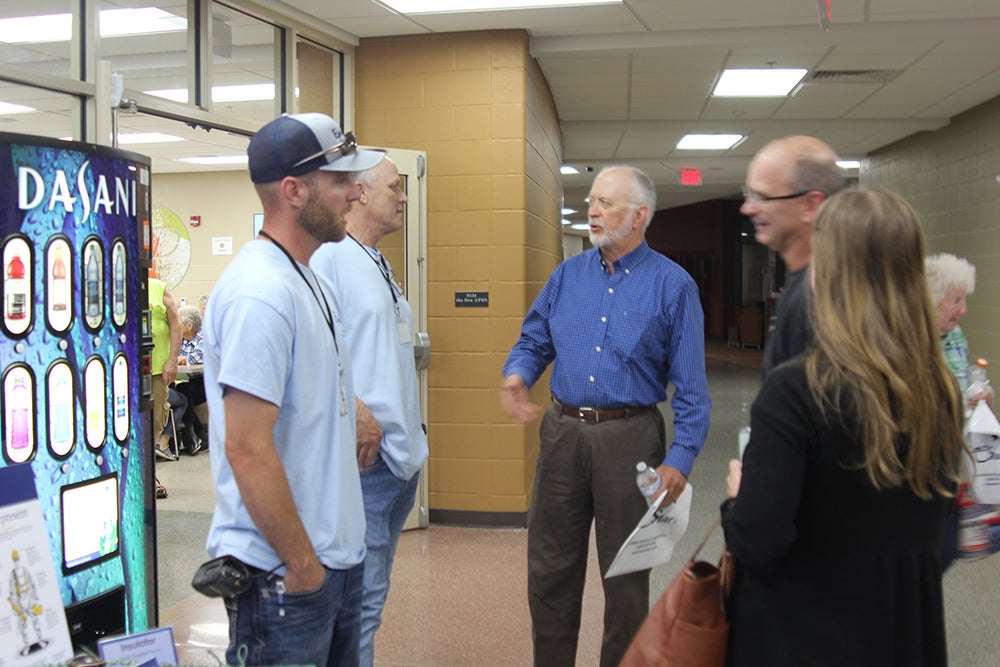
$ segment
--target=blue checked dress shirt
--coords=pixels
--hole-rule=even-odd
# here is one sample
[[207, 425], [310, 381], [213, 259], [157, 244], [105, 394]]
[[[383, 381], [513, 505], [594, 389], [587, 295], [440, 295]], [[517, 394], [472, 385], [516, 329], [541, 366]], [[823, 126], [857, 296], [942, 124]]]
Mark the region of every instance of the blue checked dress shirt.
[[503, 371], [505, 377], [518, 373], [529, 388], [536, 382], [550, 362], [554, 362], [550, 386], [553, 397], [564, 405], [604, 408], [653, 405], [666, 400], [666, 385], [673, 383], [674, 441], [664, 462], [688, 475], [708, 433], [710, 405], [705, 369], [703, 315], [695, 282], [683, 269], [644, 243], [614, 263], [614, 274], [610, 274], [598, 250], [589, 250], [567, 259], [552, 274], [525, 318], [519, 339], [510, 352]]

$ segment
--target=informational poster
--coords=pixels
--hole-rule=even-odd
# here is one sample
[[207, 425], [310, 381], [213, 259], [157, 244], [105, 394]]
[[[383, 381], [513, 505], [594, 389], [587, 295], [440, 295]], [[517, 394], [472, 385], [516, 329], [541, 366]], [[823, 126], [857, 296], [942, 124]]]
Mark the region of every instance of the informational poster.
[[666, 490], [655, 501], [623, 544], [607, 572], [605, 578], [652, 568], [667, 563], [672, 555], [674, 547], [686, 531], [689, 521], [693, 490], [691, 484], [687, 484], [677, 501], [665, 508], [660, 509], [659, 504]]
[[0, 468], [0, 590], [4, 599], [0, 603], [0, 665], [17, 667], [59, 663], [71, 659], [73, 654], [40, 502], [38, 498], [30, 465], [23, 464]]

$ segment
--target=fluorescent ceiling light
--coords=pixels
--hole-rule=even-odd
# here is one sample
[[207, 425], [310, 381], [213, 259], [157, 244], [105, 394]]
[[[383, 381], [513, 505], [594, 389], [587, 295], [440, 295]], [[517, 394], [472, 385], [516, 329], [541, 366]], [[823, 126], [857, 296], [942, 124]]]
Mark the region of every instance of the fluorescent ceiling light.
[[248, 156], [244, 154], [242, 155], [218, 156], [198, 156], [182, 158], [178, 158], [177, 161], [190, 164], [216, 166], [223, 165], [230, 165], [247, 164], [248, 160]]
[[579, 174], [579, 172], [576, 168], [569, 165], [562, 165], [560, 169], [560, 174], [566, 175]]
[[841, 160], [836, 162], [837, 166], [841, 167], [843, 169], [860, 169], [860, 161], [856, 160]]
[[727, 69], [722, 74], [712, 94], [717, 97], [779, 97], [786, 96], [798, 84], [809, 70], [803, 69]]
[[564, 7], [575, 6], [622, 4], [623, 0], [382, 0], [383, 4], [402, 14], [420, 14], [462, 12], [489, 11], [534, 8]]
[[570, 208], [562, 208], [562, 212], [561, 210], [562, 215], [568, 215], [577, 212], [576, 209]]
[[571, 221], [567, 219], [563, 218], [561, 221], [561, 224], [565, 226], [566, 225], [570, 225], [571, 223]]
[[36, 111], [36, 109], [32, 107], [17, 104], [2, 102], [0, 102], [0, 115], [6, 115], [24, 113]]
[[[276, 86], [272, 83], [265, 84], [247, 84], [223, 86], [216, 86], [212, 88], [212, 101], [216, 103], [273, 100]], [[144, 93], [181, 103], [188, 103], [188, 90], [184, 88], [175, 88], [172, 89], [145, 90]]]
[[212, 100], [217, 103], [250, 101], [273, 100], [275, 96], [275, 83], [265, 83], [263, 84], [246, 84], [240, 85], [218, 86], [212, 88]]
[[141, 133], [119, 134], [118, 139], [119, 144], [124, 145], [140, 144], [163, 143], [186, 141], [181, 137], [155, 132]]
[[142, 91], [146, 94], [162, 98], [181, 103], [187, 103], [188, 99], [188, 89], [176, 88], [174, 89], [168, 89], [148, 90]]
[[[187, 24], [185, 19], [153, 7], [104, 10], [99, 12], [100, 37], [112, 37], [182, 31], [186, 30]], [[64, 13], [0, 19], [0, 42], [12, 44], [43, 43], [69, 41], [72, 36], [72, 14]]]
[[679, 150], [728, 150], [744, 138], [742, 134], [688, 134], [681, 139], [675, 147]]
[[571, 225], [570, 224], [570, 228], [576, 230], [588, 230], [590, 226], [588, 223], [576, 223]]
[[102, 37], [110, 37], [185, 31], [187, 27], [187, 20], [154, 7], [143, 7], [141, 8], [126, 8], [100, 11], [99, 15], [100, 33]]

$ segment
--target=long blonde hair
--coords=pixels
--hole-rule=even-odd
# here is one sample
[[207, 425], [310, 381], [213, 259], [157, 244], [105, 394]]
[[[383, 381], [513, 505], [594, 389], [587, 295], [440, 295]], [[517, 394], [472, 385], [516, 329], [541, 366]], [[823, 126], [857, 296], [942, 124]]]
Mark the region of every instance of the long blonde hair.
[[950, 483], [959, 479], [960, 458], [965, 447], [961, 432], [963, 412], [957, 383], [943, 360], [934, 313], [924, 274], [924, 241], [919, 217], [901, 197], [887, 190], [862, 188], [840, 192], [823, 203], [814, 222], [813, 251], [810, 274], [814, 287], [812, 315], [817, 345], [805, 363], [810, 391], [828, 417], [848, 408], [859, 427], [863, 456], [860, 464], [876, 489], [909, 486], [920, 498], [950, 494]]

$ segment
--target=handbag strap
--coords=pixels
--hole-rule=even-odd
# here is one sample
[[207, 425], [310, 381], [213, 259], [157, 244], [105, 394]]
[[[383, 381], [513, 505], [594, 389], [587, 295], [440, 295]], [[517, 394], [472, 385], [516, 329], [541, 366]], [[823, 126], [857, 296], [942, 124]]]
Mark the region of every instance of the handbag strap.
[[689, 561], [694, 562], [701, 550], [705, 545], [717, 527], [721, 526], [721, 515], [713, 523], [700, 542], [689, 560]]

